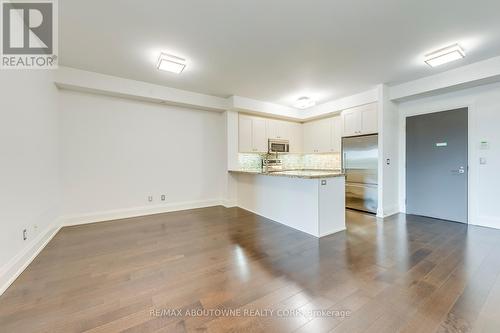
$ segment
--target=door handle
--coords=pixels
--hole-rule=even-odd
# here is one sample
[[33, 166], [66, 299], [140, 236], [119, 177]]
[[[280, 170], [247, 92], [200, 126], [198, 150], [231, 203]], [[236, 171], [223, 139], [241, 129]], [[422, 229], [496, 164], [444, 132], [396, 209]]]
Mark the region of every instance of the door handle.
[[466, 173], [465, 172], [465, 168], [463, 167], [458, 168], [460, 169], [450, 171], [453, 173], [462, 174]]

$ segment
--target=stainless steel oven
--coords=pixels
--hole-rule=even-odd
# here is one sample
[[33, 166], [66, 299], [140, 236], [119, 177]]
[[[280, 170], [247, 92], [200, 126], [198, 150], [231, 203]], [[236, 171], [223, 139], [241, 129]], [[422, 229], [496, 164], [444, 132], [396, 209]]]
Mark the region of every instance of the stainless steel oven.
[[289, 151], [289, 142], [290, 141], [286, 140], [269, 139], [268, 142], [268, 152], [271, 153], [288, 153]]

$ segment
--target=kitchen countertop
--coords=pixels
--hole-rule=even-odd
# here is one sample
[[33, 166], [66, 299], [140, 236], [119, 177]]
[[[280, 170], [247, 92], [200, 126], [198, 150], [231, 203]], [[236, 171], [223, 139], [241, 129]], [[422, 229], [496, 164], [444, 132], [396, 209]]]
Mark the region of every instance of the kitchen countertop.
[[312, 179], [318, 179], [338, 177], [344, 176], [345, 174], [339, 171], [331, 170], [288, 170], [269, 172], [264, 172], [261, 170], [231, 170], [228, 172], [258, 175], [274, 176], [281, 177], [299, 178]]

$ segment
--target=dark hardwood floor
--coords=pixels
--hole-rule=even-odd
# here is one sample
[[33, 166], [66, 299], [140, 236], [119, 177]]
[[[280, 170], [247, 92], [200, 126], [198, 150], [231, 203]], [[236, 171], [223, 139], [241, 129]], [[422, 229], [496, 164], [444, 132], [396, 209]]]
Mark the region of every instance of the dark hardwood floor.
[[[123, 220], [63, 228], [26, 270], [0, 298], [0, 332], [182, 332], [186, 331], [235, 332], [500, 332], [500, 231], [417, 217], [400, 215], [378, 222], [371, 216], [347, 212], [348, 230], [319, 240], [237, 208], [213, 207]], [[182, 314], [168, 313], [167, 309], [180, 309]], [[221, 312], [230, 310], [234, 316], [223, 316]]]

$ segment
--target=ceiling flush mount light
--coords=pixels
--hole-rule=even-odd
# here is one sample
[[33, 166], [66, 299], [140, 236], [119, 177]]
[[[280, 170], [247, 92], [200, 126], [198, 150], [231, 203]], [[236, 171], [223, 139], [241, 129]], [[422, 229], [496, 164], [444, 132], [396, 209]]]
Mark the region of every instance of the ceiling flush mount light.
[[425, 61], [429, 66], [434, 67], [442, 65], [465, 57], [465, 51], [457, 44], [455, 44], [450, 46], [436, 51], [426, 55], [425, 57]]
[[186, 59], [184, 59], [179, 57], [164, 53], [161, 53], [159, 58], [158, 61], [157, 68], [160, 70], [166, 71], [174, 73], [179, 74], [185, 69], [186, 65]]
[[298, 99], [297, 100], [294, 105], [295, 107], [301, 109], [305, 109], [313, 106], [317, 103], [315, 101], [308, 97], [302, 97]]

